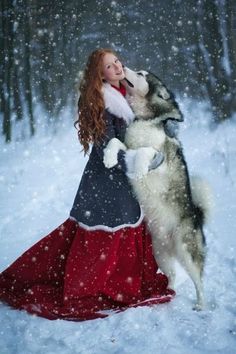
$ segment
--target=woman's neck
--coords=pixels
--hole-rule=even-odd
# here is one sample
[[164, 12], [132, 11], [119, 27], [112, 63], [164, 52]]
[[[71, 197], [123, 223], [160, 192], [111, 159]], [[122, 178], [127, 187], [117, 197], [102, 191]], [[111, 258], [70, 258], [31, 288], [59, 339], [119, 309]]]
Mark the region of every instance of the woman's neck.
[[124, 86], [120, 83], [119, 82], [120, 86], [118, 87], [112, 84], [111, 85], [111, 86], [121, 93], [125, 98], [126, 94], [126, 90], [125, 86]]
[[112, 84], [110, 85], [118, 89], [120, 88], [120, 82], [119, 81], [115, 84]]

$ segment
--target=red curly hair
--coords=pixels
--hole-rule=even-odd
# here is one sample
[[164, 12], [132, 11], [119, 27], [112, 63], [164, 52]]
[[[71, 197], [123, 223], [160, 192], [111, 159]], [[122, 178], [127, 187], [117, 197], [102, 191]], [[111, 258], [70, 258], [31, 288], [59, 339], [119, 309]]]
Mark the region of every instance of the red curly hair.
[[[104, 134], [105, 130], [104, 112], [105, 106], [101, 89], [103, 84], [102, 74], [103, 66], [103, 58], [106, 53], [117, 55], [112, 49], [100, 48], [92, 52], [89, 57], [85, 68], [83, 77], [79, 87], [80, 95], [78, 103], [78, 118], [75, 122], [74, 125], [78, 132], [78, 138], [83, 148], [85, 156], [89, 149], [89, 143], [98, 143], [101, 138]], [[75, 126], [78, 124], [79, 129]]]

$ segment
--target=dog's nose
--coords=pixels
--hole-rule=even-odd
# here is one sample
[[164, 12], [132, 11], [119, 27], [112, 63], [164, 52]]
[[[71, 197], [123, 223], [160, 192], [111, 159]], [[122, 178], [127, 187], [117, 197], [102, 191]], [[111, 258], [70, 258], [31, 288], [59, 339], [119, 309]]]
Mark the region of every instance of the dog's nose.
[[[126, 76], [128, 72], [129, 74], [129, 71], [130, 69], [124, 65], [122, 65], [124, 73], [125, 73]], [[124, 78], [124, 79], [128, 84], [129, 86], [133, 88], [134, 86], [127, 78], [127, 77]]]

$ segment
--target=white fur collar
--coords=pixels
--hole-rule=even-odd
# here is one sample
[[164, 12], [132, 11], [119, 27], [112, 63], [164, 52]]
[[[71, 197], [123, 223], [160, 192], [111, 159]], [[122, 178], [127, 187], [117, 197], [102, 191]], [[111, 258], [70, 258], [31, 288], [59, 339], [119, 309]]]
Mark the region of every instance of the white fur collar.
[[114, 88], [108, 83], [104, 83], [102, 88], [102, 92], [104, 97], [105, 109], [119, 118], [123, 118], [126, 122], [128, 125], [134, 120], [135, 116], [124, 96]]

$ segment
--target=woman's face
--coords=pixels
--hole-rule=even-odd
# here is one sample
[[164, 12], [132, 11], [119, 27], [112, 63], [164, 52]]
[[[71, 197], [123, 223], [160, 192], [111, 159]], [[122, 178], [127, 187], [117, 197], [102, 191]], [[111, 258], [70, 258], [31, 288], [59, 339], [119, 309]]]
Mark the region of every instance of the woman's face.
[[114, 54], [110, 53], [106, 53], [103, 58], [103, 68], [102, 73], [103, 79], [104, 79], [109, 83], [113, 85], [118, 87], [120, 86], [119, 81], [123, 79], [124, 79], [125, 75], [123, 69], [122, 64], [119, 60]]

